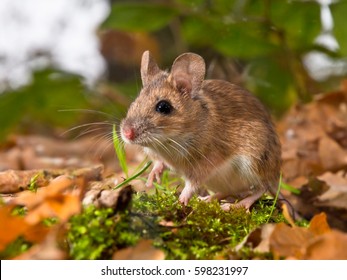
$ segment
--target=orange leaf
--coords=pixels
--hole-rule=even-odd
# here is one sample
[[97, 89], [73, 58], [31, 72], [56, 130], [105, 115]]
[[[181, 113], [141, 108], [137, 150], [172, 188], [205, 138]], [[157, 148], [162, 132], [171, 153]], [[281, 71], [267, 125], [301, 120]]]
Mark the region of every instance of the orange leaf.
[[334, 230], [332, 230], [325, 234], [321, 235], [317, 238], [308, 246], [306, 259], [319, 260], [347, 260], [347, 234]]
[[287, 225], [282, 223], [276, 225], [270, 237], [270, 249], [274, 254], [277, 258], [281, 256], [288, 257], [293, 257], [297, 259], [303, 259], [306, 254], [306, 248], [308, 245], [308, 241], [313, 238], [313, 234], [308, 229], [304, 228], [300, 228], [298, 227], [292, 228]]
[[67, 221], [71, 216], [80, 212], [81, 208], [81, 204], [79, 199], [78, 196], [74, 195], [62, 195], [58, 200], [56, 196], [54, 199], [48, 199], [46, 202], [53, 211], [62, 223], [63, 222]]
[[0, 208], [0, 251], [4, 249], [9, 243], [13, 241], [19, 236], [26, 232], [30, 225], [21, 217], [11, 215], [11, 213], [12, 207], [5, 206]]
[[18, 195], [18, 196], [10, 202], [13, 204], [22, 205], [26, 206], [29, 210], [35, 207], [39, 204], [43, 202], [47, 197], [51, 197], [61, 193], [68, 188], [73, 186], [74, 181], [68, 177], [63, 175], [52, 180], [48, 186], [43, 188], [38, 189], [36, 193], [28, 191], [24, 191]]
[[282, 209], [283, 215], [287, 222], [293, 227], [295, 227], [295, 223], [290, 213], [289, 214], [289, 210], [287, 204], [283, 204], [282, 207]]
[[313, 234], [317, 235], [321, 235], [325, 233], [327, 233], [331, 231], [331, 229], [327, 222], [327, 218], [325, 213], [323, 212], [319, 214], [314, 216], [312, 219], [310, 223], [309, 229]]

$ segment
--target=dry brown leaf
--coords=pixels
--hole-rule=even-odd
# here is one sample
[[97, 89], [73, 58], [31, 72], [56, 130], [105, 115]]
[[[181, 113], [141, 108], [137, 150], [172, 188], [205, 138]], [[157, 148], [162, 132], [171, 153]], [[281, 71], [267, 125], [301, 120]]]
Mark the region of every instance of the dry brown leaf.
[[44, 239], [49, 230], [49, 229], [42, 224], [30, 224], [25, 218], [17, 216], [13, 216], [11, 213], [13, 207], [5, 206], [0, 208], [0, 251], [4, 249], [7, 245], [15, 240], [20, 236], [26, 237], [26, 240], [33, 242], [39, 242]]
[[347, 81], [342, 82], [342, 89], [319, 96], [317, 96], [313, 102], [303, 105], [293, 107], [278, 124], [278, 128], [282, 144], [283, 174], [285, 181], [292, 180], [299, 176], [316, 176], [321, 174], [327, 170], [337, 170], [347, 167], [347, 96], [346, 85]]
[[337, 143], [332, 139], [328, 137], [322, 137], [319, 142], [319, 144], [318, 151], [321, 163], [325, 171], [326, 170], [331, 170], [335, 171], [343, 168], [347, 166], [347, 150], [345, 150]]
[[331, 229], [327, 222], [327, 217], [325, 213], [321, 213], [319, 214], [314, 216], [310, 223], [309, 228], [309, 229], [313, 234], [318, 235], [324, 234], [332, 231], [331, 230]]
[[60, 260], [66, 258], [66, 252], [59, 248], [57, 242], [58, 228], [54, 227], [49, 229], [49, 233], [45, 235], [41, 238], [40, 243], [33, 245], [29, 250], [22, 254], [13, 259], [20, 260]]
[[44, 176], [44, 170], [28, 170], [24, 171], [12, 170], [8, 170], [0, 173], [0, 193], [13, 193], [21, 191], [27, 189], [31, 182], [32, 178], [36, 177], [35, 184], [40, 187], [48, 184], [49, 179]]
[[24, 218], [16, 216], [11, 215], [12, 207], [4, 206], [3, 205], [0, 209], [0, 251], [2, 251], [7, 245], [9, 243], [13, 241], [20, 235], [21, 235], [28, 230], [27, 229], [31, 226], [24, 220]]
[[54, 196], [61, 193], [69, 188], [74, 187], [74, 180], [66, 176], [62, 175], [52, 180], [47, 187], [38, 189], [36, 193], [31, 191], [25, 191], [21, 192], [18, 196], [11, 201], [11, 204], [17, 205], [21, 205], [26, 206], [29, 210], [44, 202], [46, 198]]
[[[85, 137], [77, 140], [69, 141], [56, 139], [33, 135], [28, 136], [18, 136], [13, 140], [17, 148], [21, 149], [20, 159], [21, 165], [24, 170], [41, 169], [50, 169], [81, 168], [98, 164], [103, 164], [108, 172], [120, 171], [120, 168], [115, 159], [115, 156], [112, 145], [108, 141], [104, 139], [95, 140], [95, 136]], [[96, 141], [99, 145], [96, 147]]]
[[250, 235], [246, 243], [247, 243], [248, 245], [250, 240], [253, 245], [255, 253], [256, 252], [265, 253], [270, 251], [270, 237], [274, 229], [275, 225], [276, 224], [265, 224], [258, 230], [260, 230], [259, 239], [257, 240], [253, 240], [255, 239], [254, 235], [252, 238], [252, 232]]
[[28, 191], [19, 194], [19, 196], [11, 201], [11, 204], [24, 205], [28, 208], [28, 213], [25, 217], [26, 222], [30, 224], [38, 224], [42, 219], [50, 217], [58, 217], [60, 222], [64, 222], [73, 215], [80, 212], [81, 208], [81, 203], [79, 198], [79, 194], [63, 194], [63, 192], [76, 185], [76, 180], [63, 175], [51, 181], [51, 183], [45, 188], [38, 189], [37, 193], [28, 192]]
[[341, 171], [342, 172], [335, 173], [327, 172], [317, 178], [327, 183], [330, 187], [328, 191], [319, 196], [319, 199], [317, 205], [321, 206], [325, 206], [343, 209], [347, 209], [347, 178], [345, 172]]
[[43, 203], [32, 209], [28, 213], [25, 218], [29, 224], [35, 224], [41, 221], [42, 219], [50, 217], [57, 217], [59, 220], [59, 222], [66, 222], [71, 216], [80, 212], [81, 208], [81, 204], [78, 196], [72, 195], [66, 195], [58, 194], [55, 196], [46, 198]]
[[347, 259], [347, 234], [335, 230], [331, 230], [327, 222], [326, 213], [320, 213], [314, 217], [311, 221], [309, 228], [290, 227], [282, 223], [275, 226], [270, 238], [270, 249], [277, 258], [282, 257], [290, 259]]
[[136, 246], [127, 248], [118, 251], [113, 255], [112, 259], [117, 260], [162, 260], [166, 257], [163, 251], [154, 247], [153, 248], [152, 241], [150, 240], [141, 240]]
[[0, 171], [4, 171], [6, 170], [13, 169], [17, 170], [20, 169], [20, 162], [21, 152], [19, 148], [15, 147], [8, 150], [6, 150], [0, 153]]
[[321, 235], [315, 239], [308, 245], [306, 254], [305, 259], [316, 260], [347, 260], [347, 234], [334, 230], [333, 230], [328, 233]]
[[289, 224], [293, 227], [295, 226], [295, 223], [292, 216], [289, 212], [288, 206], [287, 204], [283, 204], [282, 207], [282, 212], [284, 217]]
[[32, 225], [34, 224], [30, 224], [30, 227], [22, 234], [25, 238], [26, 240], [31, 242], [34, 243], [39, 243], [43, 241], [49, 233], [51, 229], [43, 224], [44, 223], [39, 222], [39, 223]]
[[58, 196], [53, 199], [49, 199], [46, 201], [47, 203], [54, 212], [56, 217], [58, 217], [59, 221], [62, 222], [66, 222], [71, 216], [76, 214], [80, 212], [81, 210], [81, 203], [78, 197], [79, 196], [67, 194], [65, 195], [61, 195], [60, 197]]
[[47, 185], [52, 179], [62, 175], [77, 177], [86, 181], [93, 181], [100, 180], [103, 169], [103, 165], [95, 165], [93, 166], [84, 168], [76, 169], [68, 169], [30, 170], [7, 170], [3, 172], [0, 172], [0, 193], [14, 193], [28, 189], [30, 185], [32, 180], [34, 179], [35, 187], [39, 188]]
[[281, 223], [276, 225], [270, 237], [270, 249], [273, 253], [276, 258], [278, 258], [282, 256], [287, 257], [292, 257], [298, 259], [303, 259], [306, 254], [306, 249], [308, 245], [309, 240], [314, 237], [314, 234], [305, 228], [301, 228], [297, 227], [293, 228], [283, 223]]
[[[297, 189], [299, 189], [304, 185], [308, 183], [308, 178], [305, 176], [300, 176], [290, 181], [284, 182], [291, 186]], [[283, 191], [285, 191], [284, 189]]]
[[[3, 227], [0, 232], [0, 250], [5, 248], [10, 243], [20, 236], [24, 236], [29, 241], [34, 243], [42, 241], [50, 230], [41, 223], [44, 218], [53, 217], [59, 218], [59, 222], [65, 222], [70, 216], [79, 212], [81, 207], [79, 196], [70, 194], [63, 194], [62, 192], [75, 184], [75, 181], [65, 176], [61, 176], [53, 180], [49, 186], [45, 188], [39, 189], [37, 193], [27, 192], [20, 193], [18, 197], [9, 202], [12, 205], [6, 205], [0, 208], [0, 215], [1, 227]], [[22, 205], [27, 207], [28, 211], [27, 215], [24, 217], [20, 217], [11, 215], [11, 210], [14, 205]]]

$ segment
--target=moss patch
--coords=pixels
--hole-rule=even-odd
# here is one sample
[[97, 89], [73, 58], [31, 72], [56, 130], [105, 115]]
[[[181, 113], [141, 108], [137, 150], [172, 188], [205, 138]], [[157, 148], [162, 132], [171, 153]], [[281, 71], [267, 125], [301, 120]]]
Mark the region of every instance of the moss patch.
[[[165, 190], [157, 190], [154, 194], [138, 193], [133, 196], [133, 201], [127, 210], [122, 213], [116, 213], [111, 209], [97, 209], [92, 206], [85, 208], [82, 214], [76, 216], [71, 219], [67, 237], [71, 259], [106, 259], [111, 257], [114, 251], [135, 244], [142, 238], [148, 238], [154, 240], [154, 245], [164, 251], [167, 259], [213, 259], [232, 255], [245, 259], [254, 257], [254, 253], [246, 247], [236, 253], [232, 249], [245, 238], [250, 231], [266, 223], [269, 218], [273, 201], [265, 198], [256, 203], [248, 214], [244, 209], [233, 209], [228, 212], [223, 211], [217, 201], [207, 203], [199, 201], [195, 196], [186, 208], [180, 204], [175, 189], [167, 189]], [[282, 214], [275, 209], [269, 222], [279, 222], [284, 221]]]

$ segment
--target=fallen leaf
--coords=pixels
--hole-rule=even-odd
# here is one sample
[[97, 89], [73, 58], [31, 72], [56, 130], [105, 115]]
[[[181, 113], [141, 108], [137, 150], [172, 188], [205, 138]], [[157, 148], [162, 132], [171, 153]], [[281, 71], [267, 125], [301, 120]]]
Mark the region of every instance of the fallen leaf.
[[118, 183], [120, 179], [119, 176], [112, 176], [111, 178], [107, 178], [102, 181], [98, 182], [92, 182], [90, 189], [86, 193], [83, 199], [83, 205], [88, 205], [92, 204], [98, 207], [110, 207], [116, 210], [116, 211], [123, 210], [127, 207], [131, 200], [133, 191], [132, 185], [125, 186], [119, 189], [113, 189]]
[[141, 240], [138, 244], [133, 247], [131, 247], [117, 251], [113, 256], [112, 259], [117, 260], [161, 260], [165, 259], [165, 255], [163, 251], [154, 247], [153, 248], [152, 241], [150, 240]]
[[321, 213], [319, 214], [314, 216], [310, 223], [309, 228], [309, 229], [313, 234], [318, 235], [319, 235], [331, 232], [331, 229], [327, 222], [327, 217], [325, 213]]
[[2, 206], [0, 209], [0, 251], [2, 251], [9, 243], [13, 241], [19, 236], [26, 232], [30, 225], [21, 217], [11, 215], [11, 210], [12, 212], [13, 207], [6, 206]]
[[270, 237], [270, 249], [276, 258], [284, 257], [288, 259], [347, 259], [347, 234], [336, 230], [331, 229], [327, 222], [327, 218], [325, 213], [321, 213], [312, 219], [308, 228], [296, 227], [290, 227], [283, 223], [276, 225]]
[[319, 143], [318, 152], [322, 166], [325, 170], [330, 170], [334, 171], [342, 169], [346, 167], [347, 165], [347, 150], [344, 149], [337, 143], [332, 139], [328, 137], [324, 137], [320, 139]]
[[306, 256], [306, 252], [308, 244], [308, 241], [314, 237], [313, 233], [308, 230], [310, 229], [295, 227], [293, 228], [283, 223], [281, 223], [276, 225], [270, 237], [270, 250], [278, 260], [279, 257], [292, 257], [296, 259], [302, 259]]
[[103, 165], [95, 165], [93, 166], [84, 168], [76, 169], [51, 169], [43, 170], [45, 169], [33, 170], [7, 170], [0, 173], [0, 193], [14, 193], [28, 189], [33, 180], [36, 188], [40, 188], [48, 185], [52, 179], [62, 175], [77, 177], [82, 179], [82, 178], [86, 181], [95, 181], [101, 179], [101, 174], [103, 171]]
[[347, 209], [347, 178], [345, 172], [341, 171], [342, 172], [335, 173], [327, 172], [322, 175], [318, 177], [318, 179], [327, 183], [330, 187], [328, 191], [319, 196], [318, 200], [317, 205], [322, 206], [338, 208], [343, 209]]
[[57, 242], [58, 228], [54, 227], [49, 229], [49, 233], [45, 235], [42, 239], [40, 243], [33, 245], [29, 250], [13, 259], [17, 260], [59, 260], [67, 258], [66, 252], [59, 248]]
[[[20, 162], [21, 152], [19, 148], [15, 147], [0, 153], [0, 171], [4, 171], [6, 170], [13, 169], [17, 170], [20, 169]], [[0, 188], [1, 190], [1, 186]]]
[[43, 176], [44, 172], [41, 170], [28, 170], [24, 171], [12, 170], [8, 170], [0, 173], [0, 193], [13, 193], [21, 191], [27, 189], [31, 182], [32, 178], [36, 177], [35, 184], [38, 186], [44, 186], [48, 184], [50, 178]]
[[316, 260], [347, 260], [347, 234], [334, 230], [321, 236], [320, 236], [312, 241], [308, 246], [306, 254], [305, 259]]
[[273, 224], [267, 224], [261, 227], [260, 243], [259, 241], [259, 243], [254, 249], [255, 252], [266, 253], [270, 251], [270, 237], [275, 227], [275, 225]]
[[80, 212], [81, 208], [81, 203], [78, 196], [72, 195], [64, 195], [60, 194], [53, 197], [46, 198], [45, 201], [38, 206], [29, 211], [25, 218], [27, 222], [31, 224], [35, 224], [46, 218], [50, 217], [54, 217], [58, 218], [60, 223], [66, 222], [71, 216]]
[[38, 189], [37, 192], [25, 191], [22, 192], [10, 202], [12, 203], [10, 204], [26, 206], [29, 210], [44, 202], [46, 198], [53, 197], [61, 193], [69, 188], [74, 187], [74, 180], [64, 175], [62, 175], [52, 180], [47, 187]]
[[283, 204], [282, 207], [282, 212], [284, 217], [289, 224], [293, 227], [295, 226], [295, 223], [292, 216], [289, 212], [288, 206], [287, 204]]
[[277, 125], [281, 140], [282, 145], [283, 175], [284, 180], [288, 182], [300, 176], [317, 176], [328, 170], [336, 171], [347, 167], [347, 96], [346, 85], [347, 81], [342, 81], [342, 89], [317, 96], [316, 95], [313, 101], [304, 105], [299, 105], [292, 107]]

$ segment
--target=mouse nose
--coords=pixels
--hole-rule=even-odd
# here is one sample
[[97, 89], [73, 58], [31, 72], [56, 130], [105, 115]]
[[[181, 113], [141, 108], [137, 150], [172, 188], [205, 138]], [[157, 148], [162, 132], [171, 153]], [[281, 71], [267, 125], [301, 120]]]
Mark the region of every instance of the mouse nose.
[[135, 133], [134, 128], [133, 128], [129, 126], [125, 126], [124, 128], [123, 126], [123, 135], [129, 140], [133, 140], [135, 137]]

